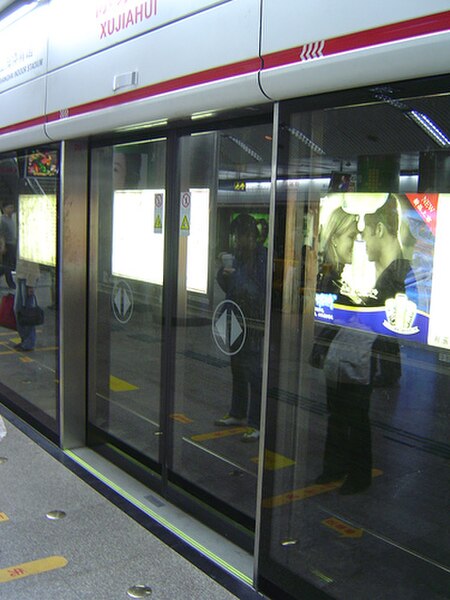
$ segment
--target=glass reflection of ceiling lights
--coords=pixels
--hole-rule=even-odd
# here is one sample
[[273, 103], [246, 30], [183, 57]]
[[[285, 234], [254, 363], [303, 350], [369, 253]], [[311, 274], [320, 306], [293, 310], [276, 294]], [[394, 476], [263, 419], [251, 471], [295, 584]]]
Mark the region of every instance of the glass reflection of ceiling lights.
[[408, 110], [405, 114], [420, 127], [421, 127], [424, 132], [440, 146], [444, 148], [450, 147], [450, 140], [444, 132], [425, 114], [421, 112], [413, 110]]
[[300, 141], [308, 147], [317, 154], [322, 155], [326, 154], [324, 150], [320, 146], [314, 142], [298, 129], [291, 126], [283, 125], [282, 127], [287, 131], [294, 137]]
[[241, 149], [258, 162], [263, 162], [263, 157], [255, 150], [250, 146], [246, 143], [240, 139], [232, 135], [224, 135], [224, 137], [232, 142]]
[[407, 104], [391, 96], [392, 92], [389, 88], [381, 88], [379, 89], [375, 89], [375, 98], [398, 109], [408, 118], [421, 128], [428, 136], [431, 139], [441, 147], [446, 148], [450, 147], [450, 139], [442, 129], [438, 127], [428, 115], [422, 112], [411, 109]]

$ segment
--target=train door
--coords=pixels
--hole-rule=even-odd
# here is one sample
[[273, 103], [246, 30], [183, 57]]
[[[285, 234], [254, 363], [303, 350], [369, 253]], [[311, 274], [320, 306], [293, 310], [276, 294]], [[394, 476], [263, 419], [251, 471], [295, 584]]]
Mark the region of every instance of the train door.
[[255, 517], [262, 387], [262, 360], [265, 320], [272, 124], [261, 122], [248, 126], [182, 133], [172, 132], [165, 138], [93, 148], [91, 164], [91, 272], [88, 443], [106, 448], [125, 459], [127, 468], [143, 469], [163, 495], [189, 502], [195, 513], [201, 505], [211, 519], [223, 522], [224, 514], [246, 532], [241, 542], [251, 548]]

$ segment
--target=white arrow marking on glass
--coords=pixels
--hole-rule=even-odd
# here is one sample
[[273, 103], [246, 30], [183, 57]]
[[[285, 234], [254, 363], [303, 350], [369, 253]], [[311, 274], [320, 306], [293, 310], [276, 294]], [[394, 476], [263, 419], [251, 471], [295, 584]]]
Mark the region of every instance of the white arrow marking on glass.
[[222, 340], [224, 344], [226, 344], [227, 338], [227, 311], [224, 311], [222, 315], [220, 317], [216, 322], [216, 328], [217, 332]]
[[114, 300], [115, 305], [119, 315], [124, 316], [126, 315], [131, 305], [128, 295], [124, 289], [119, 289], [116, 294]]
[[116, 294], [114, 298], [114, 303], [117, 310], [120, 315], [121, 309], [121, 294], [122, 290], [120, 289], [119, 289]]
[[231, 311], [231, 323], [230, 342], [230, 346], [232, 346], [242, 333], [243, 330], [240, 324], [233, 311]]
[[122, 309], [123, 311], [122, 316], [125, 316], [128, 312], [129, 309], [131, 305], [131, 302], [126, 291], [127, 290], [122, 290]]

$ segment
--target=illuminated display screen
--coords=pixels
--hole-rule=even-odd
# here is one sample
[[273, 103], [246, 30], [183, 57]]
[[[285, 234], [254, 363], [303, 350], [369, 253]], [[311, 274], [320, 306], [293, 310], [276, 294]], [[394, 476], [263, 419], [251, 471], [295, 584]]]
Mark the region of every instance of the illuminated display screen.
[[112, 274], [116, 276], [161, 285], [163, 281], [163, 271], [164, 233], [154, 233], [155, 199], [155, 194], [161, 194], [164, 199], [164, 190], [131, 190], [127, 191], [116, 191], [114, 195], [113, 214]]
[[56, 266], [57, 235], [56, 204], [56, 194], [47, 195], [37, 194], [24, 194], [19, 196], [18, 225], [18, 253], [20, 258], [25, 260], [43, 265]]
[[448, 306], [450, 287], [448, 276], [448, 233], [450, 229], [450, 194], [417, 193], [400, 194], [332, 193], [321, 199], [320, 218], [320, 265], [316, 296], [315, 317], [318, 321], [341, 325], [450, 349], [450, 313]]
[[208, 287], [209, 226], [209, 209], [210, 193], [209, 189], [191, 189], [191, 210], [190, 233], [188, 239], [187, 262], [187, 290], [206, 294]]
[[429, 344], [445, 348], [450, 349], [450, 312], [449, 308], [450, 292], [449, 265], [448, 240], [450, 229], [450, 194], [440, 194], [437, 207], [436, 232], [434, 252], [433, 281], [431, 291], [429, 334], [428, 338]]
[[[155, 210], [155, 203], [159, 203], [161, 195], [165, 203], [164, 190], [131, 190], [129, 191], [116, 191], [114, 196], [112, 270], [113, 275], [140, 281], [162, 285], [163, 281], [164, 253], [164, 228], [158, 228], [160, 215], [164, 215], [164, 205]], [[208, 189], [191, 189], [190, 227], [187, 245], [187, 290], [206, 293], [208, 284], [209, 211], [209, 201], [210, 193]]]

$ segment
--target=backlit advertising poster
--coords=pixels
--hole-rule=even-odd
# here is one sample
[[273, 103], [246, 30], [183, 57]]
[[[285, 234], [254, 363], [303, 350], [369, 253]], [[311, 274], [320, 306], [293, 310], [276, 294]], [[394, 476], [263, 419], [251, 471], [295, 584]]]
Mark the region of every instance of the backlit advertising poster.
[[18, 253], [20, 258], [27, 261], [43, 265], [52, 266], [56, 266], [57, 232], [56, 205], [56, 194], [50, 194], [46, 195], [38, 194], [21, 194], [19, 197], [18, 212]]
[[450, 220], [450, 194], [440, 194], [437, 212], [438, 216], [436, 222], [436, 233], [434, 253], [433, 282], [431, 291], [430, 314], [428, 343], [435, 346], [450, 349], [450, 314], [449, 307], [450, 291], [449, 264], [449, 242]]
[[429, 193], [401, 194], [373, 193], [330, 193], [320, 201], [320, 262], [315, 305], [315, 319], [320, 322], [344, 326], [402, 339], [450, 348], [450, 320], [446, 306], [449, 289], [447, 270], [448, 254], [446, 237], [450, 226], [450, 195]]

